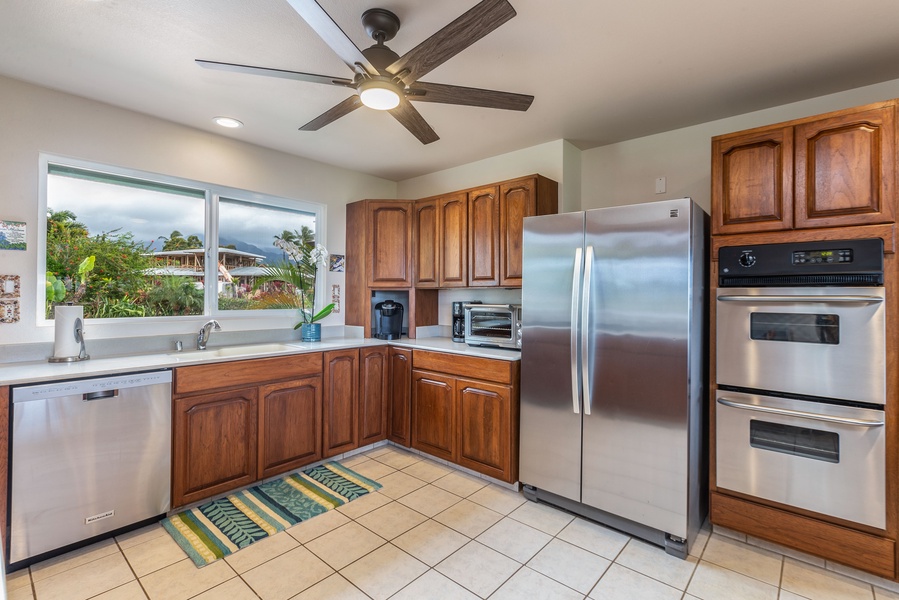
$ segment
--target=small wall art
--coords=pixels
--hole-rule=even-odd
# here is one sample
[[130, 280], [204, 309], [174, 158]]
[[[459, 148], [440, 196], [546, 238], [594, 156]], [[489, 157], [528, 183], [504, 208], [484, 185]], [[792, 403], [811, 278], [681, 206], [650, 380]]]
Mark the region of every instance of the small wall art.
[[19, 307], [19, 300], [0, 300], [0, 323], [5, 324], [18, 322], [20, 318]]
[[26, 250], [26, 222], [0, 220], [0, 250]]
[[330, 261], [329, 270], [332, 272], [344, 272], [345, 268], [345, 255], [330, 254]]
[[20, 277], [16, 275], [0, 275], [0, 298], [18, 298], [20, 295]]

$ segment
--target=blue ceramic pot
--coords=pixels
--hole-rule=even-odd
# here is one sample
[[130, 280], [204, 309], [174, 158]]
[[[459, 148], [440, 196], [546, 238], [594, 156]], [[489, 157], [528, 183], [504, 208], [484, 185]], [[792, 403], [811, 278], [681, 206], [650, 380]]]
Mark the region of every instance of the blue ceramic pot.
[[303, 323], [300, 328], [301, 336], [301, 341], [308, 342], [316, 342], [321, 341], [321, 323]]

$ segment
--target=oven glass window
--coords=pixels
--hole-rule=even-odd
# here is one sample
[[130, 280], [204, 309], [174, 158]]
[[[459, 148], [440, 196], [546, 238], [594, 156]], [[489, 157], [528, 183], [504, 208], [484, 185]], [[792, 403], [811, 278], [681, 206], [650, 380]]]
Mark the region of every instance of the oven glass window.
[[511, 339], [512, 333], [512, 320], [508, 311], [499, 312], [477, 311], [472, 311], [470, 319], [471, 327], [470, 335], [480, 337], [491, 337], [496, 338]]
[[754, 311], [750, 316], [750, 337], [754, 340], [760, 340], [825, 344], [839, 345], [839, 316], [834, 314], [759, 313]]
[[839, 437], [837, 433], [818, 430], [756, 420], [751, 420], [750, 425], [750, 445], [756, 448], [819, 460], [832, 463], [839, 463]]

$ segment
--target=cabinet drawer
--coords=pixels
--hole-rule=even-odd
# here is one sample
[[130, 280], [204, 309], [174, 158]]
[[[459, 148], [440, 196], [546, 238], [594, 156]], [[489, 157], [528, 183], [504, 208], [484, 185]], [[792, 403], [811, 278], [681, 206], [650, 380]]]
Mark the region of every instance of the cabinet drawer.
[[290, 379], [303, 376], [321, 374], [322, 370], [322, 352], [313, 352], [282, 357], [254, 359], [175, 368], [174, 373], [174, 394], [179, 395], [210, 391], [216, 389], [267, 383], [283, 379]]
[[421, 350], [416, 349], [413, 353], [413, 368], [446, 373], [461, 377], [465, 377], [511, 385], [513, 381], [513, 373], [517, 362], [468, 356], [463, 355]]

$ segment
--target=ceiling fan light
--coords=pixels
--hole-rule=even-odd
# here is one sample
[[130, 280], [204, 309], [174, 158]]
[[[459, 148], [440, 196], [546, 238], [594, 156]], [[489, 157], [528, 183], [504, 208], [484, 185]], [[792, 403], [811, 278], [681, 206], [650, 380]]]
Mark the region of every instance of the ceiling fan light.
[[397, 86], [387, 81], [373, 80], [369, 80], [362, 83], [359, 88], [359, 94], [361, 102], [367, 107], [378, 110], [388, 110], [398, 107], [400, 100], [400, 96]]

